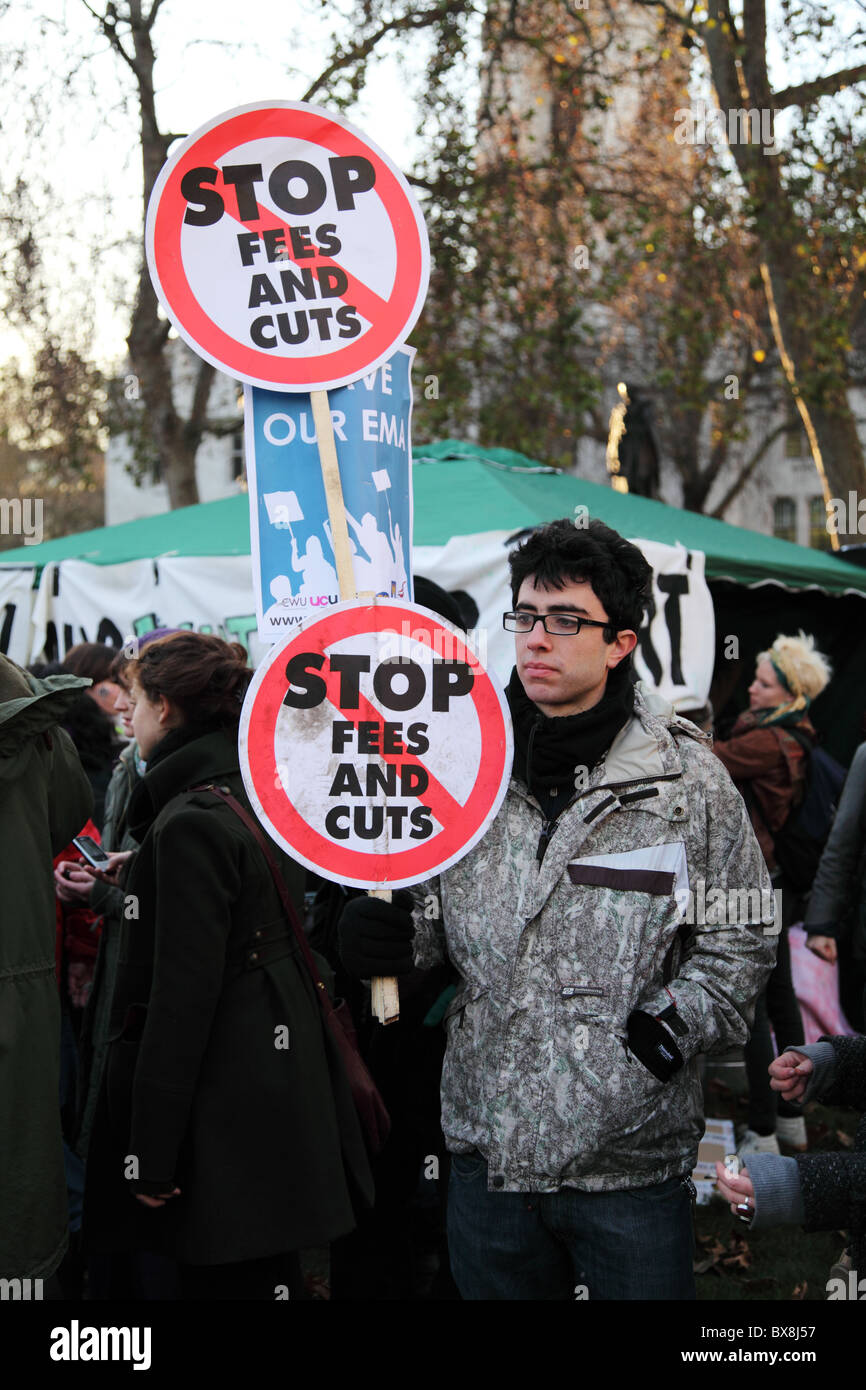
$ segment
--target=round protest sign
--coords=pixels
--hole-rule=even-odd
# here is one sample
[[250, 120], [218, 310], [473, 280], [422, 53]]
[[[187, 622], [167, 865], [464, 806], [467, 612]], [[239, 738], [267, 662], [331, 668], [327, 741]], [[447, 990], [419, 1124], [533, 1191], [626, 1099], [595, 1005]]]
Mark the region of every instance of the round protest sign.
[[342, 118], [309, 104], [276, 101], [237, 108], [218, 116], [186, 138], [163, 167], [150, 198], [146, 228], [148, 266], [157, 295], [175, 327], [197, 353], [228, 374], [266, 389], [310, 392], [347, 384], [384, 362], [407, 336], [423, 307], [429, 276], [429, 246], [421, 211], [403, 175], [375, 144]]
[[239, 738], [241, 768], [251, 804], [272, 838], [296, 859], [324, 877], [358, 887], [398, 887], [420, 882], [454, 864], [478, 841], [502, 802], [512, 766], [511, 720], [502, 690], [458, 632], [422, 606], [391, 600], [343, 602], [272, 650], [251, 681], [241, 716]]

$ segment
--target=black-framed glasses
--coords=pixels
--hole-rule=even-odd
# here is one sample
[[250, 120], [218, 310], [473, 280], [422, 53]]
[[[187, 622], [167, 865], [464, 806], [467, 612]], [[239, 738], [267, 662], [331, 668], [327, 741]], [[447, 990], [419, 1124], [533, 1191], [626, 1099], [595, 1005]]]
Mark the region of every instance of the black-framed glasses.
[[583, 626], [593, 626], [615, 630], [610, 622], [589, 619], [573, 613], [558, 613], [538, 614], [526, 611], [519, 611], [503, 614], [503, 626], [506, 631], [524, 634], [531, 632], [537, 622], [541, 622], [548, 635], [577, 635]]

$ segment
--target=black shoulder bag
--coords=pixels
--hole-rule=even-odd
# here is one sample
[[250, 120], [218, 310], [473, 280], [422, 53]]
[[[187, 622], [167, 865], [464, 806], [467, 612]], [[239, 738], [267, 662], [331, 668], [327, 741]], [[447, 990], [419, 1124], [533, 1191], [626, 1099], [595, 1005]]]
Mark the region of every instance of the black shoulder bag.
[[345, 1000], [333, 1005], [317, 968], [310, 946], [261, 827], [227, 789], [211, 784], [190, 788], [194, 792], [210, 791], [222, 800], [237, 815], [257, 841], [267, 863], [287, 918], [293, 930], [312, 981], [326, 1024], [337, 1046], [350, 1087], [356, 1109], [369, 1151], [375, 1155], [381, 1151], [390, 1131], [390, 1118], [381, 1095], [360, 1053], [353, 1021]]

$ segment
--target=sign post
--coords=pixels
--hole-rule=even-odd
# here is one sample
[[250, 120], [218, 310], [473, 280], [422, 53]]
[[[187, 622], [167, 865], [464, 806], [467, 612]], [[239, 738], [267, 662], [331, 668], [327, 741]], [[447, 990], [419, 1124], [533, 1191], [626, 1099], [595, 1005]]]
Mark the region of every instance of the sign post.
[[356, 598], [350, 543], [328, 396], [326, 391], [317, 390], [311, 393], [311, 401], [329, 518], [341, 601]]
[[[326, 391], [312, 391], [311, 402], [331, 530], [341, 600], [353, 600], [356, 595], [347, 523], [328, 396]], [[386, 1025], [399, 1019], [399, 992], [397, 979], [393, 977], [374, 977], [371, 982], [371, 1004], [374, 1015], [381, 1024]], [[391, 890], [385, 888], [371, 888], [370, 895], [391, 902]]]
[[[145, 235], [148, 264], [155, 291], [177, 331], [198, 354], [228, 374], [265, 389], [310, 392], [341, 600], [356, 599], [352, 557], [327, 390], [350, 383], [384, 363], [409, 333], [423, 306], [429, 275], [429, 245], [421, 211], [403, 175], [377, 146], [341, 117], [308, 104], [273, 101], [233, 109], [211, 120], [185, 139], [160, 171], [149, 203]], [[373, 986], [381, 1022], [396, 1017], [396, 987]]]

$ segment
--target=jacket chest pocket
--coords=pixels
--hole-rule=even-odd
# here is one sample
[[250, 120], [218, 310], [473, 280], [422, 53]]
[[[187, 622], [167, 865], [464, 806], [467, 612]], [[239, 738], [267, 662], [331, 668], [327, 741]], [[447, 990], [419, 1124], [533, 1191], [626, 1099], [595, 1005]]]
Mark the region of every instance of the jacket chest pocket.
[[688, 879], [684, 842], [677, 841], [621, 853], [588, 856], [570, 861], [567, 867], [569, 880], [575, 886], [592, 886], [609, 890], [613, 896], [632, 894], [638, 899], [673, 898], [682, 882], [688, 888]]
[[570, 1009], [577, 1014], [620, 1017], [629, 1011], [657, 973], [661, 984], [661, 960], [674, 942], [683, 919], [681, 907], [687, 896], [688, 878], [684, 842], [676, 841], [620, 853], [585, 856], [568, 862], [564, 892], [568, 901], [558, 934], [556, 968], [559, 999], [572, 1001]]

